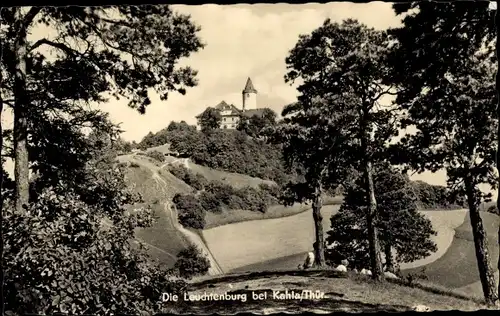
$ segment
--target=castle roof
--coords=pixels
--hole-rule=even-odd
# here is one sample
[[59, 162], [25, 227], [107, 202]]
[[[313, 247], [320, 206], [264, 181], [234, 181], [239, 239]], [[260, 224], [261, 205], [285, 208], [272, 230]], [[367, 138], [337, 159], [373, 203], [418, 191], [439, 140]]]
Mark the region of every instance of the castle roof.
[[260, 118], [263, 115], [265, 108], [260, 108], [256, 109], [252, 109], [246, 110], [242, 113], [242, 115], [247, 117], [251, 117], [255, 115], [259, 116]]
[[254, 87], [252, 82], [250, 78], [248, 77], [244, 90], [243, 89], [242, 93], [257, 93], [257, 91]]
[[[222, 101], [214, 107], [217, 110], [222, 112], [223, 111], [232, 111], [229, 113], [224, 115], [224, 116], [228, 116], [241, 115], [241, 111], [232, 104], [230, 104], [226, 103], [224, 100]], [[198, 118], [202, 115], [202, 113], [198, 115], [195, 117]]]

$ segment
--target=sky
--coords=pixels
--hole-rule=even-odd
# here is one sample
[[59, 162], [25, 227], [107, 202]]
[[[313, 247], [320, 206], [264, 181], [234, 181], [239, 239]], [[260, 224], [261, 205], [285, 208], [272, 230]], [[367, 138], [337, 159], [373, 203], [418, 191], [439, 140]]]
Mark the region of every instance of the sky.
[[[146, 114], [142, 115], [126, 106], [126, 100], [116, 101], [111, 99], [109, 103], [98, 105], [101, 109], [109, 113], [112, 120], [116, 123], [120, 123], [124, 132], [122, 136], [125, 140], [138, 142], [150, 131], [154, 133], [164, 128], [172, 121], [184, 121], [195, 125], [195, 116], [209, 106], [214, 106], [223, 100], [241, 108], [242, 98], [241, 92], [249, 76], [258, 92], [257, 102], [258, 107], [269, 107], [279, 113], [284, 105], [294, 101], [297, 95], [296, 88], [284, 82], [284, 76], [286, 72], [285, 58], [298, 40], [299, 35], [309, 33], [321, 25], [327, 17], [338, 22], [348, 18], [356, 19], [374, 29], [385, 29], [400, 25], [400, 17], [396, 17], [391, 7], [391, 3], [379, 2], [359, 3], [333, 2], [324, 4], [313, 3], [309, 4], [257, 4], [219, 5], [212, 4], [202, 5], [172, 5], [173, 10], [191, 15], [193, 22], [202, 27], [199, 36], [206, 45], [203, 49], [181, 62], [181, 64], [190, 66], [198, 71], [199, 86], [188, 89], [186, 95], [171, 93], [168, 100], [162, 102], [156, 95], [152, 95], [152, 104], [148, 106]], [[428, 173], [412, 176], [412, 179], [425, 181], [432, 184], [446, 185], [446, 172], [439, 172], [434, 174]], [[45, 36], [46, 30], [34, 30], [32, 36]]]

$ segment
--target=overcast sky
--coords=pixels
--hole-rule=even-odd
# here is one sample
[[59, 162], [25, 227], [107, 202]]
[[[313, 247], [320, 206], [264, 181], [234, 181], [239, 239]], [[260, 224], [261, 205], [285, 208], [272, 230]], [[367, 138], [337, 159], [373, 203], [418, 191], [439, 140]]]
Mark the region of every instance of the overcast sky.
[[[286, 72], [285, 59], [289, 51], [296, 43], [300, 34], [308, 34], [323, 23], [326, 17], [339, 22], [350, 17], [377, 29], [384, 29], [400, 25], [400, 18], [395, 16], [390, 3], [380, 2], [360, 3], [338, 2], [325, 4], [299, 4], [173, 5], [174, 10], [191, 15], [193, 21], [201, 27], [199, 34], [206, 47], [181, 62], [198, 70], [199, 86], [187, 90], [185, 97], [173, 92], [167, 101], [160, 101], [157, 96], [152, 96], [152, 102], [144, 116], [127, 107], [125, 100], [117, 101], [111, 100], [108, 104], [100, 105], [101, 109], [110, 113], [111, 119], [116, 123], [121, 123], [124, 139], [139, 141], [149, 132], [156, 132], [168, 125], [170, 121], [184, 120], [191, 124], [195, 123], [195, 115], [199, 114], [208, 106], [213, 106], [223, 100], [241, 108], [241, 91], [250, 76], [258, 93], [258, 107], [270, 107], [279, 113], [284, 105], [296, 100], [296, 89], [285, 83], [283, 78]], [[411, 177], [435, 184], [445, 185], [446, 177], [444, 171], [435, 174], [427, 173]], [[33, 33], [43, 33], [47, 30], [33, 30]], [[3, 117], [7, 120], [9, 115]]]

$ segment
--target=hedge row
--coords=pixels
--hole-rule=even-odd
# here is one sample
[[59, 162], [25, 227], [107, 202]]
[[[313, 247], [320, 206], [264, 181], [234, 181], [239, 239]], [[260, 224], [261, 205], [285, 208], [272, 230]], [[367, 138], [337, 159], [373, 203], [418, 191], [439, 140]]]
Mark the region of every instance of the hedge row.
[[221, 213], [224, 209], [259, 211], [264, 213], [270, 205], [278, 203], [279, 197], [281, 193], [277, 186], [262, 184], [257, 188], [248, 186], [238, 189], [219, 181], [209, 181], [200, 174], [196, 174], [183, 166], [170, 167], [170, 172], [196, 189], [197, 193], [185, 194], [178, 194], [174, 197], [173, 201], [179, 213], [179, 221], [184, 226], [199, 229], [203, 229], [205, 225], [205, 212]]

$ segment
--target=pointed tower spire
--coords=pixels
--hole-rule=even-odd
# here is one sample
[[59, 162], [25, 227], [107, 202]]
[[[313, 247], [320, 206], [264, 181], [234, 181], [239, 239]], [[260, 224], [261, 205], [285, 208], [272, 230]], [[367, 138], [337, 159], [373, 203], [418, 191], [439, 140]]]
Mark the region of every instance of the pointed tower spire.
[[242, 92], [243, 94], [248, 93], [257, 93], [257, 90], [255, 89], [251, 80], [249, 76], [248, 78], [244, 89]]

